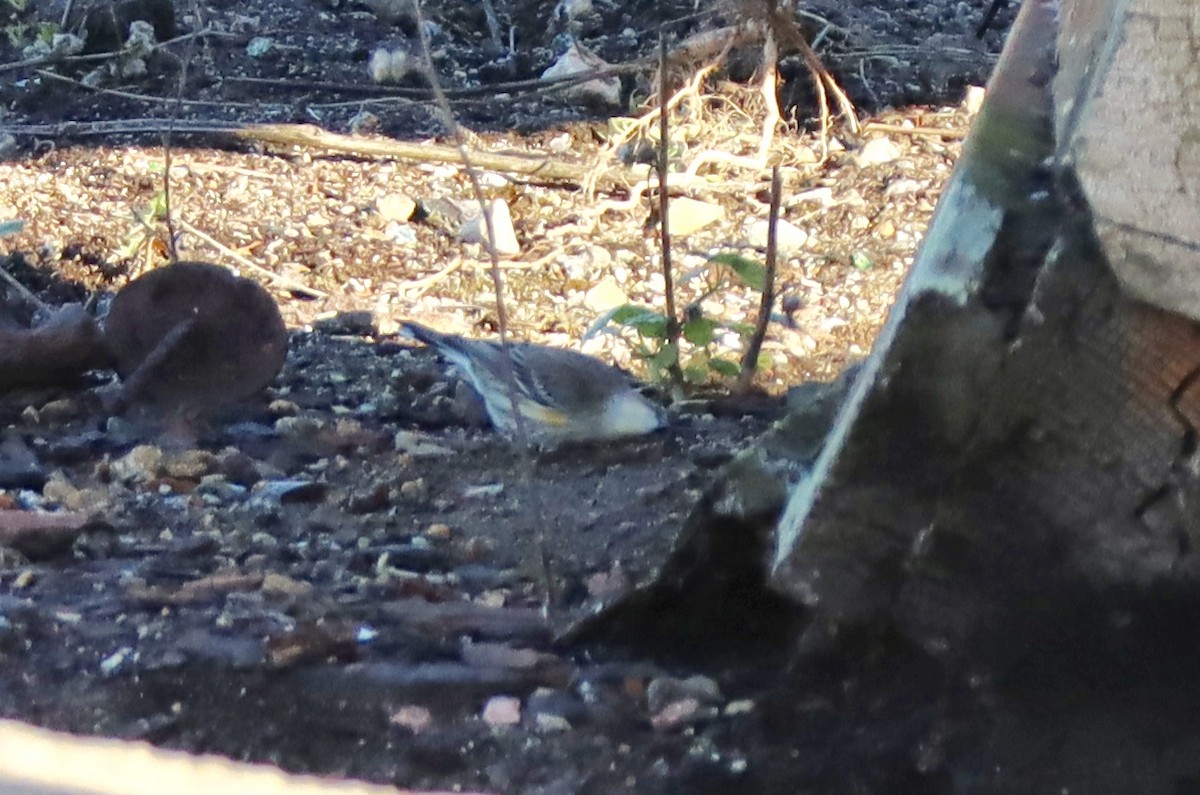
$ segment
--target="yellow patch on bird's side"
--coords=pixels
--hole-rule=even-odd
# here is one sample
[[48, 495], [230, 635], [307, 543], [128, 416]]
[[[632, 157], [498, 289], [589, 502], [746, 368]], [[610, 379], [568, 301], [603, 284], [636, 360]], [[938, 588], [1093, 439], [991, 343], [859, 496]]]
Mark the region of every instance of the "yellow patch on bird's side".
[[568, 418], [566, 414], [555, 409], [534, 403], [527, 403], [522, 406], [522, 413], [532, 421], [555, 427], [564, 427], [568, 422]]

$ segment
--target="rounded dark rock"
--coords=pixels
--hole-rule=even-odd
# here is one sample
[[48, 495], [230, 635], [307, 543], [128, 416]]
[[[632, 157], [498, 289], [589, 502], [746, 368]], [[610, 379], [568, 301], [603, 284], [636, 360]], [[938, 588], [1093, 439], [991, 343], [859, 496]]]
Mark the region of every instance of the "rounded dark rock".
[[274, 299], [260, 285], [218, 266], [201, 262], [180, 262], [158, 268], [133, 281], [116, 295], [105, 323], [105, 336], [123, 383], [124, 399], [171, 406], [212, 407], [244, 400], [265, 388], [281, 370], [287, 353], [288, 334]]

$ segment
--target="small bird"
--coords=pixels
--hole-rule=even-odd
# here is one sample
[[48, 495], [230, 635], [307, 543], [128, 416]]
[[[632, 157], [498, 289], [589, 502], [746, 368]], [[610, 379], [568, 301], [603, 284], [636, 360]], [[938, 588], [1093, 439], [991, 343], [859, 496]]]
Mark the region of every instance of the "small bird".
[[[511, 343], [508, 347], [516, 390], [516, 400], [526, 434], [533, 443], [604, 440], [643, 435], [665, 426], [664, 411], [637, 391], [628, 376], [618, 369], [582, 353], [527, 343]], [[483, 400], [489, 417], [497, 430], [511, 439], [517, 435], [517, 423], [507, 378], [507, 369], [502, 347], [498, 342], [472, 339], [439, 332], [408, 321], [401, 326], [401, 335], [432, 347], [464, 373]]]

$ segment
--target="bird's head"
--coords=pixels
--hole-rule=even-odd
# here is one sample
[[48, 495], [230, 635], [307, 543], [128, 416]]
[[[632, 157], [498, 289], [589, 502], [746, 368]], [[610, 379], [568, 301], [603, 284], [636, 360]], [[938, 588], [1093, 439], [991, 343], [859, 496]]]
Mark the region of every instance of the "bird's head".
[[627, 390], [613, 395], [605, 404], [600, 417], [600, 435], [611, 438], [643, 435], [664, 427], [666, 423], [666, 416], [662, 409], [635, 391]]

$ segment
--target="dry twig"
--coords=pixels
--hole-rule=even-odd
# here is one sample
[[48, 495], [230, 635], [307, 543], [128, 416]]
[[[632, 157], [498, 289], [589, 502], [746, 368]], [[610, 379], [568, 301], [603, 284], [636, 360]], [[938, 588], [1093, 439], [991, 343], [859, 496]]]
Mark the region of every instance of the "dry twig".
[[964, 128], [909, 127], [898, 125], [875, 122], [869, 122], [861, 128], [863, 133], [878, 132], [893, 134], [926, 137], [938, 137], [955, 140], [964, 139], [970, 131]]
[[244, 267], [267, 278], [281, 287], [292, 292], [319, 298], [329, 297], [327, 293], [311, 287], [257, 265], [235, 250], [222, 243], [192, 224], [179, 217], [178, 225], [193, 234], [237, 262]]
[[662, 270], [664, 281], [665, 307], [667, 317], [665, 343], [674, 353], [673, 359], [667, 367], [675, 397], [682, 397], [683, 375], [679, 362], [679, 348], [680, 328], [675, 302], [674, 280], [672, 268], [669, 215], [668, 160], [669, 123], [667, 73], [667, 49], [664, 37], [660, 36], [659, 103], [659, 142], [657, 164], [660, 235], [660, 250]]
[[[299, 145], [369, 156], [391, 157], [420, 162], [462, 163], [462, 155], [457, 147], [426, 143], [412, 143], [379, 139], [368, 139], [328, 132], [313, 125], [270, 124], [252, 126], [233, 131], [236, 136], [275, 144]], [[514, 173], [541, 180], [559, 180], [580, 184], [592, 173], [589, 168], [555, 160], [543, 155], [519, 155], [476, 152], [469, 155], [473, 166], [490, 170]], [[630, 176], [629, 171], [622, 170], [604, 175], [601, 182], [607, 186], [619, 184]]]
[[[19, 61], [0, 64], [0, 74], [27, 68], [53, 65], [57, 63], [74, 64], [97, 62], [101, 62], [114, 59], [122, 55], [119, 51], [83, 55], [65, 56], [44, 56]], [[207, 28], [183, 35], [153, 45], [152, 52], [172, 45], [189, 41], [194, 38], [215, 35], [223, 35], [231, 38], [233, 34], [225, 34]]]
[[457, 154], [464, 167], [481, 211], [486, 233], [485, 241], [491, 264], [490, 272], [494, 293], [500, 347], [503, 353], [504, 375], [507, 384], [515, 426], [515, 435], [521, 449], [527, 453], [529, 448], [529, 437], [525, 427], [524, 416], [520, 409], [518, 393], [508, 339], [508, 316], [503, 294], [503, 280], [500, 270], [493, 217], [485, 198], [479, 176], [468, 150], [464, 133], [456, 119], [448, 99], [442, 90], [432, 59], [427, 27], [424, 20], [421, 0], [416, 0], [413, 4], [423, 59], [435, 99], [444, 116], [444, 121], [456, 143]]
[[10, 287], [24, 300], [31, 306], [39, 310], [45, 310], [49, 307], [38, 298], [6, 270], [0, 267], [0, 280], [2, 280]]
[[770, 206], [769, 210], [764, 284], [760, 299], [759, 311], [754, 331], [743, 356], [735, 391], [744, 392], [750, 388], [758, 366], [758, 360], [769, 323], [775, 300], [775, 277], [777, 266], [777, 228], [781, 202], [782, 182], [779, 166], [775, 166], [772, 171]]

